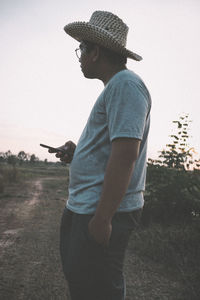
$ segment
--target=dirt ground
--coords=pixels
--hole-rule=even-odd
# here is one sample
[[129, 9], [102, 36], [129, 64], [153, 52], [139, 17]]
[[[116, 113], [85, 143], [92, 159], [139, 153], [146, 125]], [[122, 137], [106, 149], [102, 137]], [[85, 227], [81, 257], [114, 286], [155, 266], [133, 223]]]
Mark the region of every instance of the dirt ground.
[[[18, 186], [12, 186], [8, 188], [0, 199], [0, 300], [9, 300], [69, 300], [67, 293], [67, 287], [62, 273], [59, 252], [59, 227], [60, 219], [65, 203], [67, 194], [66, 189], [66, 179], [61, 177], [38, 178]], [[129, 247], [127, 253], [125, 268], [126, 279], [127, 283], [127, 300], [184, 300], [179, 295], [182, 283], [177, 281], [165, 273], [162, 267], [148, 260], [135, 256]], [[135, 243], [132, 238], [131, 243]]]

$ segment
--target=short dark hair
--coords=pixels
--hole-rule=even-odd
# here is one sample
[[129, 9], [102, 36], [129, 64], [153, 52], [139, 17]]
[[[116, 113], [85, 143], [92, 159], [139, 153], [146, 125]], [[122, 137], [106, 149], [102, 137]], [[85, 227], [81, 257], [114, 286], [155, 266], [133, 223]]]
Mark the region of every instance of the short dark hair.
[[[111, 64], [125, 65], [127, 62], [127, 57], [124, 56], [114, 51], [99, 45], [104, 56], [108, 59]], [[86, 51], [90, 52], [94, 47], [95, 45], [96, 44], [88, 41], [83, 41], [86, 47]]]

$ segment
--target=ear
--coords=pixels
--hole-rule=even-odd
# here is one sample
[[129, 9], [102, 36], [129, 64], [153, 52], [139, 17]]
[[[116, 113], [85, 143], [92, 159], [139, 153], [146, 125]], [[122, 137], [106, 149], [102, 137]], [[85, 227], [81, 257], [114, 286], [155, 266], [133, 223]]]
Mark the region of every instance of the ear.
[[100, 47], [97, 45], [95, 45], [93, 50], [93, 54], [92, 61], [95, 62], [99, 59], [100, 53]]

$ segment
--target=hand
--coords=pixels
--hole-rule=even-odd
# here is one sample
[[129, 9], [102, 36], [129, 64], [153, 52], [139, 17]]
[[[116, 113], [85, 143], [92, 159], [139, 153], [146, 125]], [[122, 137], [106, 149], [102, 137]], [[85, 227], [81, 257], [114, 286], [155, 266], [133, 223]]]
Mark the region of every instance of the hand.
[[[71, 163], [76, 146], [72, 141], [69, 141], [67, 142], [63, 145], [59, 147], [56, 148], [62, 150], [58, 152], [57, 151], [55, 156], [58, 158], [60, 158], [60, 161], [67, 163]], [[55, 153], [55, 151], [49, 149], [48, 152], [51, 153]]]
[[90, 221], [88, 225], [88, 229], [89, 233], [94, 239], [97, 243], [102, 245], [104, 246], [108, 246], [112, 231], [112, 226], [111, 222], [107, 222], [98, 219], [94, 216]]

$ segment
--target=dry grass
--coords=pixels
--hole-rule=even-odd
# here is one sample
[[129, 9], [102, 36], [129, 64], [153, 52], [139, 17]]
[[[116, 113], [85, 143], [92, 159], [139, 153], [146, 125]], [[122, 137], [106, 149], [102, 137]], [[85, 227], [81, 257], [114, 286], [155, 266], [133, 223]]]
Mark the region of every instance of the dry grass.
[[[63, 176], [63, 170], [56, 172], [50, 168], [45, 179], [45, 168], [41, 176], [37, 177], [41, 171], [37, 170], [31, 180], [12, 185], [6, 185], [4, 192], [0, 194], [0, 212], [1, 232], [0, 245], [1, 250], [0, 261], [0, 299], [11, 300], [69, 300], [66, 283], [62, 274], [59, 252], [59, 231], [60, 219], [67, 195], [67, 176]], [[196, 285], [199, 265], [194, 269], [194, 264], [199, 257], [193, 244], [198, 245], [199, 238], [195, 241], [196, 236], [193, 229], [177, 227], [164, 228], [156, 225], [147, 228], [142, 228], [132, 234], [125, 263], [125, 271], [127, 283], [127, 300], [197, 300], [198, 287]], [[199, 234], [198, 225], [195, 232]]]

